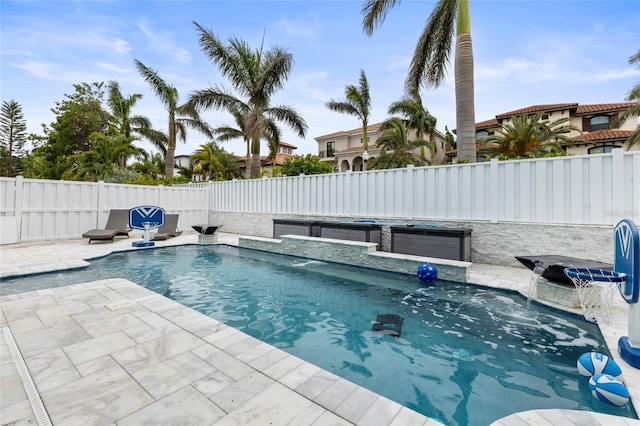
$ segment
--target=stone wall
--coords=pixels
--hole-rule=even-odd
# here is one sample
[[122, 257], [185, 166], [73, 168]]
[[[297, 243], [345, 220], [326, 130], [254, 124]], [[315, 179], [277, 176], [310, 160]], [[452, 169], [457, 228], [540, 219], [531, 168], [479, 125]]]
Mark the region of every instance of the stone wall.
[[[471, 228], [472, 262], [509, 266], [522, 266], [513, 256], [520, 255], [564, 255], [609, 263], [613, 262], [613, 226], [579, 225], [557, 225], [551, 224], [506, 222], [496, 223], [480, 221], [457, 222], [437, 221], [408, 221], [404, 219], [385, 219], [381, 221], [383, 225], [382, 240], [382, 250], [389, 252], [391, 247], [391, 238], [389, 225], [384, 227], [384, 223], [436, 224], [443, 227], [464, 228]], [[221, 231], [225, 232], [271, 238], [273, 234], [273, 219], [288, 219], [330, 221], [345, 221], [355, 219], [331, 216], [315, 216], [220, 212], [212, 211], [209, 215], [209, 223], [223, 225]]]
[[438, 259], [377, 251], [375, 243], [338, 240], [313, 237], [291, 235], [276, 239], [257, 237], [239, 237], [239, 247], [247, 248], [289, 255], [294, 255], [312, 259], [364, 267], [407, 274], [415, 275], [419, 266], [425, 263], [430, 263], [436, 266], [439, 279], [460, 282], [468, 282], [470, 275], [470, 269], [471, 263], [444, 259]]

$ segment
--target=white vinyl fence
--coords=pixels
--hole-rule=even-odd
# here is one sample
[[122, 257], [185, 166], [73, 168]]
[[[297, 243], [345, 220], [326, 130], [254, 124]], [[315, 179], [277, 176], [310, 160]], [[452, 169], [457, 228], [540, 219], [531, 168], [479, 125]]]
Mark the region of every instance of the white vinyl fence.
[[392, 170], [204, 183], [165, 187], [14, 178], [0, 178], [0, 216], [3, 236], [16, 227], [17, 240], [23, 241], [80, 237], [88, 229], [104, 227], [109, 209], [151, 205], [161, 206], [169, 213], [180, 213], [180, 229], [188, 229], [190, 225], [208, 222], [209, 212], [221, 212], [348, 217], [360, 218], [503, 222], [582, 225], [613, 225], [623, 218], [629, 218], [640, 224], [640, 151], [626, 152], [620, 149], [610, 154], [576, 156], [517, 161], [500, 161], [432, 167], [412, 167]]
[[128, 209], [142, 205], [153, 205], [163, 207], [167, 213], [180, 213], [179, 227], [184, 230], [194, 223], [207, 223], [207, 189], [199, 187], [185, 187], [181, 188], [84, 182], [30, 179], [18, 178], [0, 178], [0, 216], [2, 216], [2, 234], [9, 233], [11, 224], [17, 227], [17, 240], [23, 241], [80, 237], [86, 230], [105, 227], [109, 209]]
[[619, 149], [610, 154], [577, 156], [515, 161], [501, 161], [433, 167], [409, 167], [402, 169], [240, 181], [210, 183], [210, 211], [376, 218], [471, 220], [495, 222], [524, 222], [566, 224], [612, 225], [622, 218], [629, 218], [640, 224], [640, 152], [625, 152]]

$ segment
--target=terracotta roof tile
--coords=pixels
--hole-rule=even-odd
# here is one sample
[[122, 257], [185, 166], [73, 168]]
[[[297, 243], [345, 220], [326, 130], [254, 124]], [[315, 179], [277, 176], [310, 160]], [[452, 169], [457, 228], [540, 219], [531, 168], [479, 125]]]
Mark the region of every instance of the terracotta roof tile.
[[624, 110], [628, 108], [640, 104], [637, 102], [629, 102], [625, 103], [616, 103], [602, 104], [580, 105], [578, 106], [575, 115], [583, 115], [596, 113], [601, 112], [612, 112]]
[[298, 147], [291, 144], [284, 142], [281, 141], [279, 144], [279, 146], [286, 147], [294, 149], [298, 149], [296, 148]]
[[526, 114], [534, 114], [540, 112], [548, 112], [566, 109], [575, 109], [578, 107], [578, 103], [559, 103], [557, 104], [550, 104], [536, 105], [530, 106], [516, 110], [496, 115], [496, 119], [510, 118], [517, 115]]
[[476, 130], [481, 129], [485, 129], [497, 127], [501, 127], [497, 119], [493, 118], [493, 119], [486, 120], [475, 124], [476, 128]]
[[[276, 157], [276, 165], [280, 165], [284, 164], [284, 160], [287, 158], [292, 158], [296, 157], [295, 155], [285, 154], [277, 154]], [[262, 165], [272, 165], [272, 161], [268, 158], [268, 156], [261, 155], [260, 158]], [[240, 162], [245, 162], [246, 164], [246, 156], [239, 156], [241, 157], [237, 157]]]
[[623, 141], [629, 138], [635, 131], [618, 130], [616, 129], [612, 130], [606, 129], [598, 130], [586, 133], [573, 137], [572, 140], [576, 143], [600, 142], [615, 141]]
[[[445, 151], [445, 155], [450, 156], [456, 156], [457, 154], [457, 149], [451, 149], [453, 150]], [[482, 149], [481, 148], [485, 145], [482, 143], [476, 143], [476, 150]]]

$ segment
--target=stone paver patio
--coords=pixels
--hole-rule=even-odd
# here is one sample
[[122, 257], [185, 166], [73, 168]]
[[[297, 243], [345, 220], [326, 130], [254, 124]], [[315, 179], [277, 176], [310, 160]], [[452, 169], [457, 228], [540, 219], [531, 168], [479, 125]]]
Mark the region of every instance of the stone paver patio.
[[[394, 402], [124, 279], [112, 279], [0, 297], [0, 378], [0, 424], [110, 425], [173, 424], [211, 425], [349, 425], [426, 425], [439, 423]], [[1, 275], [6, 276], [83, 266], [87, 259], [130, 248], [130, 240], [119, 240], [111, 244], [87, 244], [84, 240], [0, 246]], [[639, 425], [637, 420], [583, 411], [559, 410], [536, 410], [512, 415], [495, 423], [499, 425], [527, 424], [531, 425], [566, 424]], [[528, 292], [530, 272], [524, 268], [507, 268], [473, 264], [470, 280], [474, 283]], [[626, 333], [626, 308], [621, 301], [614, 306], [611, 324], [600, 326], [613, 355], [617, 356], [617, 338]], [[640, 373], [616, 357], [623, 370], [625, 380], [636, 406], [640, 405]], [[186, 233], [180, 237], [156, 245], [193, 243], [198, 239], [196, 234]], [[219, 242], [237, 245], [237, 236], [220, 233]]]

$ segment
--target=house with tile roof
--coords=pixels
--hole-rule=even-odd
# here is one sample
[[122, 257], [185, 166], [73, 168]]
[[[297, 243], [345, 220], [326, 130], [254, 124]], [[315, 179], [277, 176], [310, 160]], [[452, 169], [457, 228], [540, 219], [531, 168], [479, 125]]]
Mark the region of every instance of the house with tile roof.
[[[297, 150], [297, 146], [284, 142], [279, 142], [278, 151], [276, 154], [275, 163], [276, 166], [282, 166], [286, 158], [295, 157], [295, 151]], [[274, 165], [272, 159], [268, 156], [260, 155], [260, 161], [262, 170], [262, 174], [267, 174], [271, 176]], [[243, 175], [246, 175], [246, 156], [238, 157], [240, 163], [240, 167]]]
[[[568, 116], [570, 125], [574, 126], [581, 131], [571, 131], [569, 135], [574, 144], [564, 146], [565, 152], [572, 155], [607, 153], [616, 148], [623, 148], [629, 150], [640, 150], [640, 145], [630, 146], [627, 141], [638, 127], [638, 117], [631, 117], [617, 127], [614, 127], [614, 119], [620, 112], [638, 104], [633, 102], [623, 103], [595, 104], [581, 105], [577, 103], [566, 103], [535, 105], [499, 114], [493, 118], [476, 124], [476, 138], [478, 142], [478, 148], [482, 147], [482, 139], [495, 134], [504, 125], [509, 123], [514, 117], [524, 114], [532, 115], [538, 113], [542, 113], [541, 120], [551, 122]], [[456, 150], [447, 151], [448, 156], [455, 158]]]
[[[340, 131], [316, 137], [315, 139], [318, 144], [318, 155], [321, 161], [327, 162], [334, 167], [334, 171], [338, 172], [353, 171], [361, 171], [365, 169], [365, 159], [370, 160], [378, 156], [381, 150], [376, 144], [377, 139], [380, 137], [381, 133], [380, 129], [384, 123], [379, 121], [379, 123], [371, 124], [367, 127], [368, 144], [367, 155], [364, 154], [363, 142], [364, 142], [363, 128], [361, 127], [344, 131]], [[435, 139], [438, 146], [445, 147], [445, 135], [436, 130]], [[411, 130], [408, 137], [410, 141], [416, 139], [415, 131]], [[427, 148], [427, 159], [429, 159], [429, 149]], [[419, 149], [416, 149], [414, 153], [419, 155]]]

